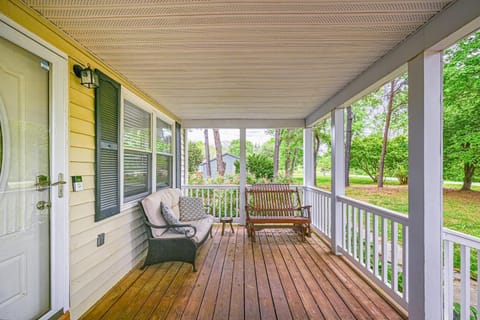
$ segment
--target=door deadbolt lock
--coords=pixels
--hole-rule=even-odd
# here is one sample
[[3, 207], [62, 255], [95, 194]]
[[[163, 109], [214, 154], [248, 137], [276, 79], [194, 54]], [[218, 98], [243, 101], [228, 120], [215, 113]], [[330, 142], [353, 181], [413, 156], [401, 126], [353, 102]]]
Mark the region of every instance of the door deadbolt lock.
[[46, 201], [45, 201], [42, 200], [37, 202], [36, 207], [39, 210], [43, 210], [47, 209], [51, 207], [51, 203]]

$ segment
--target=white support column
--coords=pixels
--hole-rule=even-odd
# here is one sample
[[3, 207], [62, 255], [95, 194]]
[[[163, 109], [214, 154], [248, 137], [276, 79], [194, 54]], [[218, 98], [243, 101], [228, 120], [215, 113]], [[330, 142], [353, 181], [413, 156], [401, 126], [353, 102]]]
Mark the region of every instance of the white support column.
[[240, 211], [240, 224], [245, 225], [246, 218], [245, 213], [246, 215], [245, 208], [245, 198], [246, 176], [246, 129], [241, 127], [240, 132], [240, 197], [239, 201]]
[[184, 185], [187, 185], [189, 181], [189, 171], [188, 154], [189, 150], [188, 149], [188, 129], [182, 129], [184, 133], [184, 158], [184, 165], [183, 180], [181, 183], [182, 187]]
[[443, 319], [442, 314], [443, 307], [442, 302], [442, 229], [443, 225], [442, 184], [442, 77], [441, 52], [424, 52], [409, 62], [408, 66], [409, 80], [409, 105], [408, 109], [409, 127], [409, 197], [408, 265], [409, 305], [409, 319]]
[[314, 168], [315, 168], [314, 164], [315, 158], [313, 144], [313, 128], [305, 128], [304, 131], [304, 166], [303, 170], [304, 186], [315, 186], [314, 176]]
[[342, 245], [343, 239], [343, 217], [341, 204], [336, 201], [336, 195], [345, 195], [345, 167], [344, 136], [344, 109], [334, 109], [331, 113], [331, 136], [332, 142], [331, 171], [331, 235], [331, 247], [334, 254], [340, 254], [337, 247]]

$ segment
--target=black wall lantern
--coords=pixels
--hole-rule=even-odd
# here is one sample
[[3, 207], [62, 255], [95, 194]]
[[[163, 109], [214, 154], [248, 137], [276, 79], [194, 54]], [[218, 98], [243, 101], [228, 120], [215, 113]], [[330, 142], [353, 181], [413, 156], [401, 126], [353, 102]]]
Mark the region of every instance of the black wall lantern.
[[91, 69], [89, 63], [86, 68], [84, 68], [77, 64], [73, 66], [73, 70], [76, 76], [80, 78], [81, 80], [81, 84], [86, 87], [89, 88], [96, 88], [99, 86], [99, 82], [98, 77], [95, 71]]

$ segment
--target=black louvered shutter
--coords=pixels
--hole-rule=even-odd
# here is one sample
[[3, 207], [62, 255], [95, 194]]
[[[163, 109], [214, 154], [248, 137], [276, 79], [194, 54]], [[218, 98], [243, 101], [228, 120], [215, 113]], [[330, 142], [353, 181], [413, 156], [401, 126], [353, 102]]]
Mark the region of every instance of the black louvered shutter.
[[96, 206], [95, 221], [99, 221], [111, 216], [119, 213], [120, 209], [119, 148], [120, 108], [120, 85], [109, 77], [97, 70], [99, 78], [99, 87], [95, 89], [95, 111], [96, 133], [96, 180], [95, 178], [96, 195], [95, 208]]
[[181, 125], [177, 122], [175, 122], [175, 149], [176, 173], [176, 188], [181, 188], [181, 173], [182, 169], [181, 164], [182, 164], [181, 155], [181, 148], [182, 150], [181, 143], [182, 139], [181, 138]]

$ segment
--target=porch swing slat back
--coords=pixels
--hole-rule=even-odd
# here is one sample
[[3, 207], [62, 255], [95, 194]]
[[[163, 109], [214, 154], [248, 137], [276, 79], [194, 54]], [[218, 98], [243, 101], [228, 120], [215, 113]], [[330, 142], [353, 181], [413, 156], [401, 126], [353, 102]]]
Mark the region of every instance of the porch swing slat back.
[[246, 200], [246, 225], [249, 236], [255, 241], [255, 225], [259, 228], [269, 227], [270, 224], [275, 227], [279, 224], [291, 224], [300, 228], [302, 239], [310, 233], [310, 206], [302, 206], [299, 193], [298, 188], [292, 189], [289, 184], [254, 184], [250, 188], [246, 188], [245, 194]]

